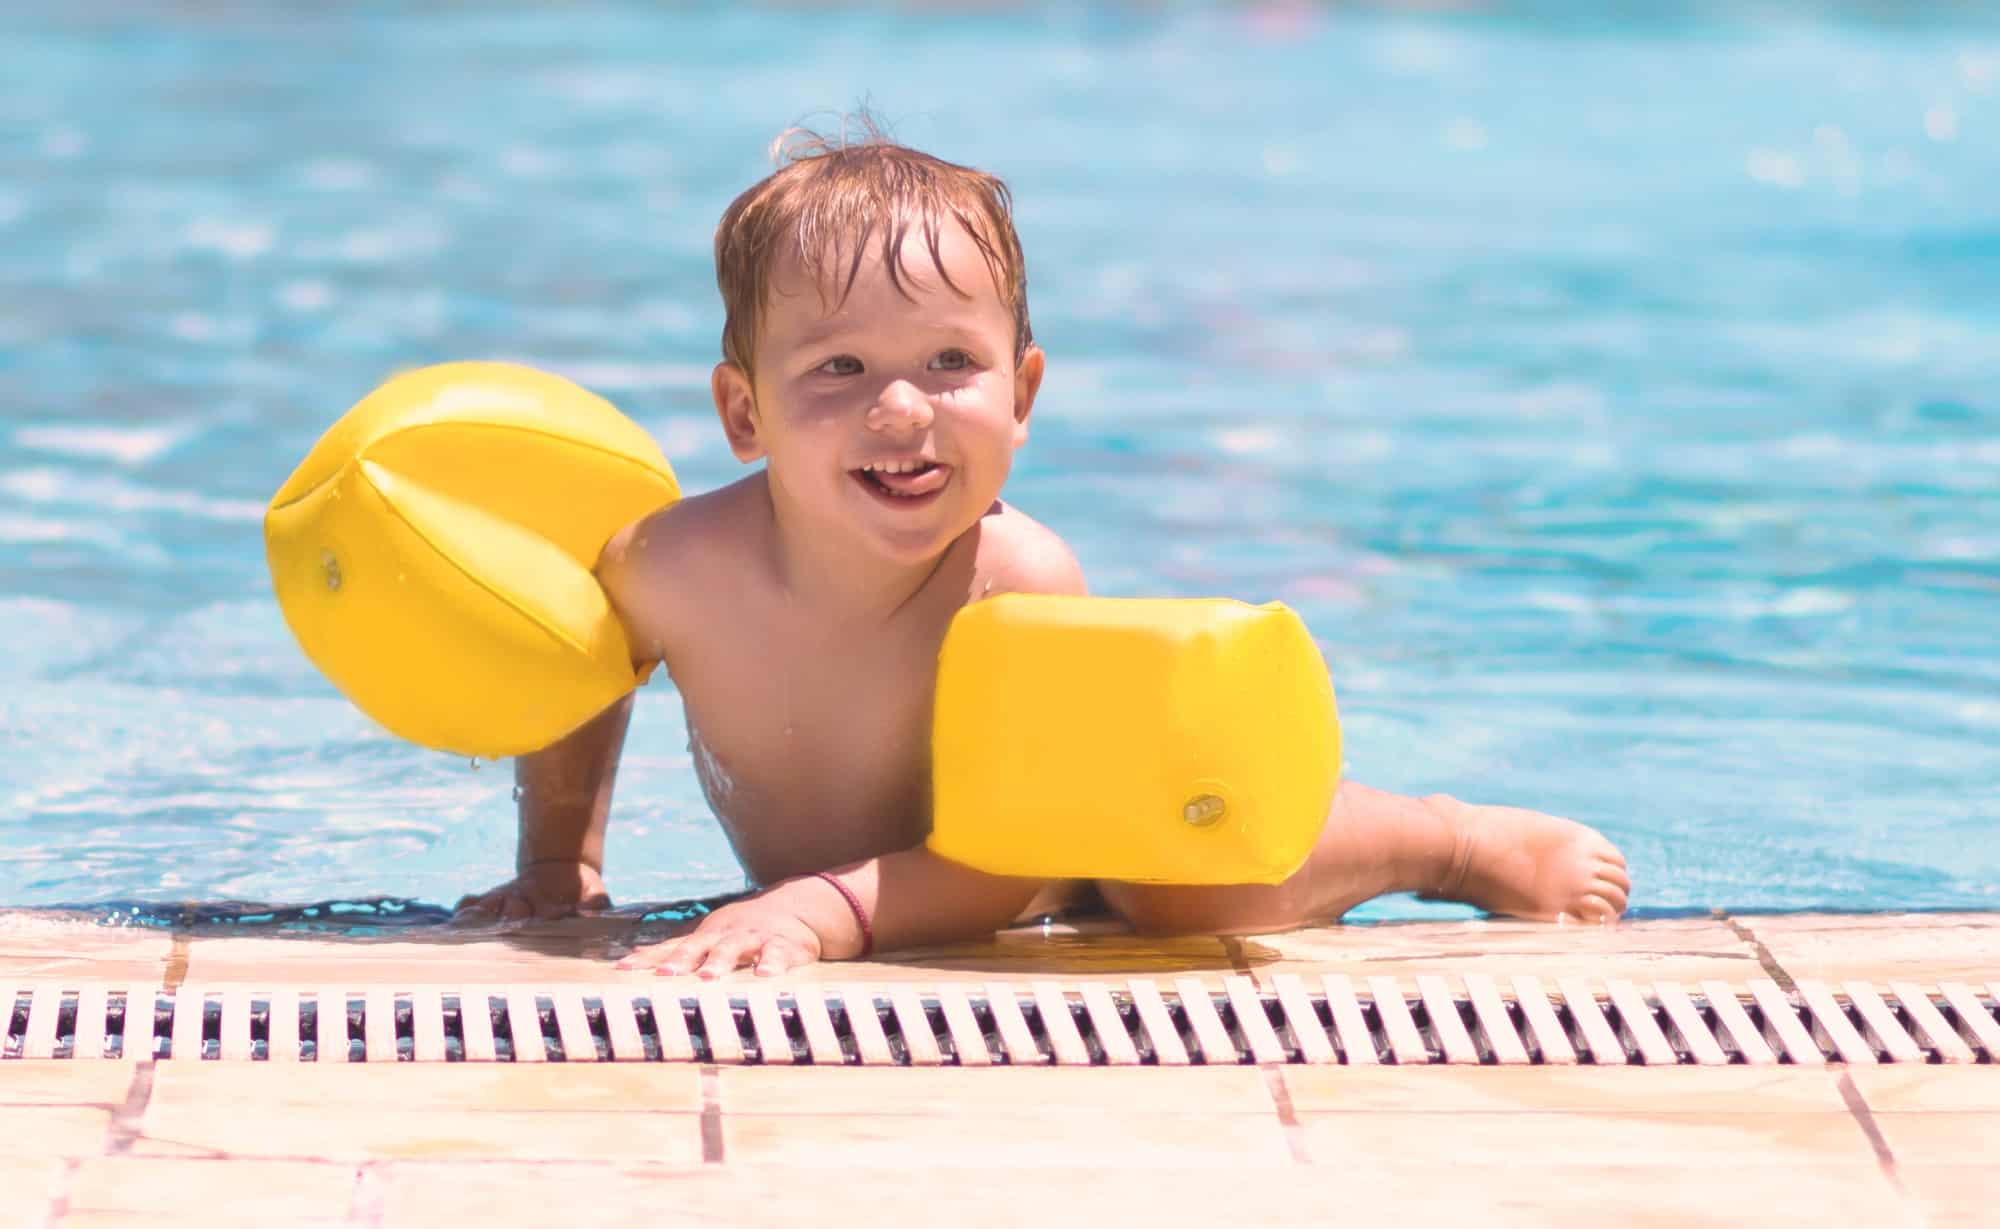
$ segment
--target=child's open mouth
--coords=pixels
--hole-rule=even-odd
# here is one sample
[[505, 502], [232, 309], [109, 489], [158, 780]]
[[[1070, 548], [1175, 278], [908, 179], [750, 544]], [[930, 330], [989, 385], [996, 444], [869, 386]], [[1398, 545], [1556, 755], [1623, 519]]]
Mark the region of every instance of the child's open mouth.
[[951, 467], [937, 462], [919, 461], [895, 463], [875, 463], [850, 472], [859, 484], [880, 501], [900, 507], [906, 507], [927, 502], [945, 487], [951, 475]]

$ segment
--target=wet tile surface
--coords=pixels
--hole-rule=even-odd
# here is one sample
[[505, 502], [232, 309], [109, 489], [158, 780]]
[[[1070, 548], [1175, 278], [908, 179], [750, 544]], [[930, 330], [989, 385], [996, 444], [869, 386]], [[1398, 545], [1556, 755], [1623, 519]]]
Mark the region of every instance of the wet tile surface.
[[1912, 980], [1912, 971], [1922, 969], [1922, 980], [1984, 982], [2000, 980], [2000, 914], [1742, 915], [1735, 920], [1750, 930], [1794, 979], [1867, 980], [1884, 989], [1891, 981]]
[[1723, 1114], [1735, 1112], [1846, 1114], [1835, 1078], [1827, 1073], [1787, 1067], [1645, 1068], [1566, 1068], [1432, 1067], [1417, 1069], [1292, 1066], [1283, 1070], [1283, 1080], [1294, 1110], [1352, 1113], [1387, 1112], [1472, 1113], [1545, 1112], [1598, 1113], [1637, 1110], [1653, 1114]]
[[1241, 955], [1261, 986], [1269, 988], [1274, 974], [1339, 972], [1354, 978], [1395, 976], [1409, 989], [1418, 973], [1484, 973], [1497, 976], [1533, 975], [1552, 987], [1556, 978], [1571, 976], [1649, 981], [1665, 978], [1691, 983], [1710, 978], [1738, 981], [1762, 975], [1754, 946], [1723, 922], [1707, 919], [1673, 919], [1600, 926], [1563, 926], [1502, 920], [1443, 923], [1393, 923], [1313, 929], [1241, 940]]

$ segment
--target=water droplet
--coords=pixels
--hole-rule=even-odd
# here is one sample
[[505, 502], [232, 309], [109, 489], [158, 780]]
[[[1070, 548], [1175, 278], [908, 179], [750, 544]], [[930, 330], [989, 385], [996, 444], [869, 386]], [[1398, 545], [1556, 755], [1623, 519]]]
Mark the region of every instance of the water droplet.
[[481, 766], [481, 760], [477, 757], [472, 757], [469, 762], [471, 770], [475, 771], [479, 770]]
[[323, 549], [321, 559], [324, 581], [330, 592], [337, 592], [341, 589], [343, 581], [342, 572], [337, 558], [331, 549]]
[[524, 791], [521, 786], [517, 785], [512, 788], [512, 800], [516, 802], [520, 801], [524, 795]]

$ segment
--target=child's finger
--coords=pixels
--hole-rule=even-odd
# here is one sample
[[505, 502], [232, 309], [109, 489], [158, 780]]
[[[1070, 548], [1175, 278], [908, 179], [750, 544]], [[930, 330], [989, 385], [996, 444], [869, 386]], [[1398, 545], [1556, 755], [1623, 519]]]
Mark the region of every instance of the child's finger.
[[726, 976], [745, 962], [745, 956], [761, 944], [761, 936], [748, 932], [735, 932], [723, 936], [712, 945], [705, 959], [693, 971], [699, 978], [710, 979]]
[[779, 975], [794, 967], [808, 962], [803, 949], [791, 941], [775, 936], [766, 942], [757, 954], [754, 969], [755, 974], [762, 977]]

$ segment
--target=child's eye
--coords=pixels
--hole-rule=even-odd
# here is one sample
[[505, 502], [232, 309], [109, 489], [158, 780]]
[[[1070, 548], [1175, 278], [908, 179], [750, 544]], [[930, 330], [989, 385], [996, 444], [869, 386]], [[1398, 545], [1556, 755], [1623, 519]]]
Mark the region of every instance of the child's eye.
[[953, 371], [962, 370], [972, 365], [972, 357], [961, 349], [949, 349], [942, 352], [931, 361], [930, 366], [933, 370]]
[[863, 366], [860, 360], [850, 355], [841, 355], [830, 359], [820, 365], [816, 370], [823, 374], [842, 376], [858, 375], [862, 372]]

